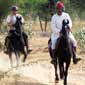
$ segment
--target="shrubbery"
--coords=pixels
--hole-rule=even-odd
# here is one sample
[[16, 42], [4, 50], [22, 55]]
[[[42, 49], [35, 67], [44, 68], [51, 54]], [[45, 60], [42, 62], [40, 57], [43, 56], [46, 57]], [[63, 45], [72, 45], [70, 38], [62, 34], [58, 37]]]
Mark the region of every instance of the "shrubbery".
[[85, 29], [81, 29], [83, 30], [80, 30], [75, 33], [74, 34], [78, 42], [78, 45], [83, 49], [85, 49]]

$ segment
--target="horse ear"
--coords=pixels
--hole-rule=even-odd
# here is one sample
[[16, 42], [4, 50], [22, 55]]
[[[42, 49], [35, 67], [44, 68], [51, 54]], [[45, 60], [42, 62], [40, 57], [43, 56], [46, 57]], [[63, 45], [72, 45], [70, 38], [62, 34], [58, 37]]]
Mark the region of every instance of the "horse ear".
[[65, 26], [67, 24], [67, 20], [65, 19], [64, 18], [62, 24]]
[[18, 16], [15, 18], [18, 19]]
[[67, 24], [69, 24], [69, 20], [67, 18]]
[[16, 18], [17, 20], [21, 20], [22, 19], [20, 15], [20, 18], [18, 15]]
[[62, 23], [64, 24], [65, 22], [65, 18]]
[[21, 20], [21, 18], [22, 20], [21, 15], [19, 19]]
[[64, 24], [69, 24], [69, 20], [68, 19], [64, 19]]

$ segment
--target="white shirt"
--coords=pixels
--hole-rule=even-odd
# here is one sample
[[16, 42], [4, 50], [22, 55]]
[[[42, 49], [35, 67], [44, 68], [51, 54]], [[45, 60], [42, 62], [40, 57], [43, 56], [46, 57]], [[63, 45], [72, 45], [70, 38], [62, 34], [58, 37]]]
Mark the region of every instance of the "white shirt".
[[58, 15], [58, 14], [53, 15], [52, 20], [51, 18], [51, 23], [52, 33], [52, 37], [59, 37], [59, 34], [62, 28], [62, 22], [64, 19], [68, 19], [69, 21], [69, 26], [71, 30], [72, 26], [72, 21], [68, 13], [64, 13], [63, 11], [62, 15]]
[[[22, 15], [18, 14], [14, 15], [8, 15], [8, 16], [6, 20], [7, 24], [10, 23], [15, 24], [16, 22], [16, 18], [17, 16], [22, 18], [21, 21], [23, 23], [24, 23], [24, 19]], [[13, 30], [16, 28], [12, 27], [13, 28], [9, 28]]]

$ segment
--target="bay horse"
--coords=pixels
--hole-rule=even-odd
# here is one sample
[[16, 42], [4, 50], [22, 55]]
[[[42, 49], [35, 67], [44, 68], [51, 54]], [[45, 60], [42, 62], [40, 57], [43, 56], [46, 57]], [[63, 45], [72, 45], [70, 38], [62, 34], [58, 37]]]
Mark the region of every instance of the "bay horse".
[[21, 20], [22, 18], [17, 16], [16, 18], [16, 22], [13, 26], [15, 27], [15, 31], [13, 31], [9, 39], [8, 40], [8, 53], [11, 65], [11, 67], [13, 67], [12, 54], [13, 53], [15, 53], [16, 58], [17, 62], [17, 67], [19, 65], [20, 53], [24, 54], [23, 62], [25, 62], [25, 61], [27, 57], [27, 53], [25, 49], [25, 45], [22, 33], [22, 24]]

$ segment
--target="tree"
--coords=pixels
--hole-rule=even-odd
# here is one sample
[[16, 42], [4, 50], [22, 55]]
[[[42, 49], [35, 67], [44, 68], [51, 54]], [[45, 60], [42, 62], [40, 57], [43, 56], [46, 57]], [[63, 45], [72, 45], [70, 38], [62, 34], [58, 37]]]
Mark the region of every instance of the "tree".
[[12, 0], [0, 0], [0, 16], [1, 14], [0, 19], [1, 21], [1, 17], [6, 16], [4, 15], [8, 14], [9, 7], [11, 6], [12, 2]]
[[0, 0], [0, 29], [2, 24], [2, 20], [8, 13], [9, 7], [11, 6], [12, 2], [12, 0]]

